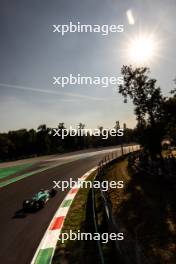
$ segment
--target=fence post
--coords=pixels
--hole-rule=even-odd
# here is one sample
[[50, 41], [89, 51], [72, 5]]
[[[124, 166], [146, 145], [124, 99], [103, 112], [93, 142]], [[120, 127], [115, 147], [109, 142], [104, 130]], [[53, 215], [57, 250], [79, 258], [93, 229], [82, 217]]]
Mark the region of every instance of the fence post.
[[121, 154], [123, 157], [124, 154], [123, 145], [121, 143]]

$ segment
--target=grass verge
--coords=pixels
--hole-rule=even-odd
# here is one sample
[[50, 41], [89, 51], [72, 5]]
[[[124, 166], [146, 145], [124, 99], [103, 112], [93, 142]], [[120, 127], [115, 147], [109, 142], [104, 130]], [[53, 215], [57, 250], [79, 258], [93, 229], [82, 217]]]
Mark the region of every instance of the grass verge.
[[[86, 216], [86, 211], [87, 199], [90, 188], [80, 188], [70, 208], [66, 218], [63, 226], [62, 233], [67, 233], [71, 230], [74, 232], [81, 230], [81, 232], [84, 232], [85, 228]], [[54, 264], [58, 264], [62, 263], [64, 264], [71, 263], [73, 264], [84, 263], [84, 254], [85, 250], [84, 247], [84, 243], [82, 243], [82, 241], [75, 240], [75, 241], [68, 240], [63, 243], [63, 245], [59, 239], [58, 241], [54, 256], [52, 263]], [[91, 174], [87, 180], [92, 181], [95, 175], [95, 172]]]
[[176, 223], [175, 186], [169, 184], [162, 179], [148, 178], [141, 173], [135, 174], [128, 168], [128, 161], [126, 160], [120, 161], [108, 169], [104, 179], [117, 181], [122, 179], [124, 182], [124, 189], [111, 189], [107, 191], [112, 204], [113, 214], [117, 222], [124, 230], [125, 235], [127, 239], [130, 238], [138, 243], [143, 256], [147, 263], [154, 264], [158, 263], [161, 264], [172, 264], [176, 263]]
[[33, 164], [31, 163], [26, 163], [28, 164], [19, 165], [11, 167], [4, 168], [0, 168], [0, 179], [3, 179], [11, 175], [21, 171], [31, 166]]

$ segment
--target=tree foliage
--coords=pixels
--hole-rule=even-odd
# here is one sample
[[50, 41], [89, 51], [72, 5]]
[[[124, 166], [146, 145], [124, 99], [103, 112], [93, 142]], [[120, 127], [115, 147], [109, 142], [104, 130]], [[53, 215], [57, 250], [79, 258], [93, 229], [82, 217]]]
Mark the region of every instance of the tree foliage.
[[163, 106], [165, 99], [162, 95], [160, 87], [156, 86], [156, 79], [150, 78], [149, 75], [149, 69], [146, 67], [140, 67], [134, 68], [131, 66], [123, 66], [121, 72], [124, 78], [124, 83], [121, 85], [119, 85], [119, 93], [124, 97], [124, 101], [126, 104], [129, 97], [132, 101], [134, 106], [134, 112], [136, 116], [137, 121], [138, 135], [141, 143], [144, 147], [149, 153], [152, 157], [156, 157], [158, 154], [161, 155], [161, 142], [164, 136], [164, 131], [162, 130], [163, 122]]
[[[47, 127], [47, 125], [43, 124], [36, 129], [38, 130], [30, 129], [31, 130], [22, 129], [14, 131], [10, 131], [7, 133], [0, 133], [0, 161], [12, 160], [41, 155], [67, 152], [77, 150], [94, 147], [103, 147], [116, 145], [121, 143], [119, 137], [113, 137], [109, 136], [107, 140], [102, 139], [102, 136], [98, 137], [92, 136], [91, 135], [85, 136], [68, 136], [63, 139], [60, 137], [53, 137], [52, 129]], [[127, 132], [124, 137], [124, 142], [136, 141], [133, 130], [127, 128]], [[66, 128], [64, 122], [58, 124], [58, 128], [62, 129]], [[79, 122], [78, 129], [85, 129], [85, 124]]]

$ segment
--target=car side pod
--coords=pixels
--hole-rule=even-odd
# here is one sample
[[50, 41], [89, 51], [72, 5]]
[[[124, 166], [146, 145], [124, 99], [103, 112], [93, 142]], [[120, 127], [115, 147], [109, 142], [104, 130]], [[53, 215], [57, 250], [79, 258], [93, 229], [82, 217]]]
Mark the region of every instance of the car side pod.
[[49, 192], [49, 194], [51, 198], [55, 196], [57, 192], [56, 189], [52, 188]]

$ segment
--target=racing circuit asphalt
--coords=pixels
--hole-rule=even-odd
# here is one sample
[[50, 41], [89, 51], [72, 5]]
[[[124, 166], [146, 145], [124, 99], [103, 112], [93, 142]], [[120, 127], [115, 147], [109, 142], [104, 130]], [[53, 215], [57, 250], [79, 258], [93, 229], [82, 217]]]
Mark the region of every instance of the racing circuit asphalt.
[[[69, 190], [59, 191], [55, 197], [49, 200], [45, 207], [41, 210], [35, 213], [29, 213], [25, 215], [19, 213], [15, 218], [15, 213], [21, 209], [23, 200], [30, 198], [42, 188], [47, 189], [52, 188], [53, 184], [53, 181], [64, 180], [68, 180], [71, 178], [76, 179], [82, 176], [86, 172], [98, 164], [99, 162], [105, 154], [98, 150], [93, 157], [84, 157], [82, 159], [79, 151], [79, 159], [70, 161], [66, 163], [26, 178], [11, 184], [1, 189], [0, 190], [0, 262], [6, 264], [29, 264], [55, 212]], [[64, 155], [65, 157], [70, 156], [70, 154]], [[85, 154], [85, 151], [81, 152]], [[59, 161], [59, 154], [58, 159]]]

